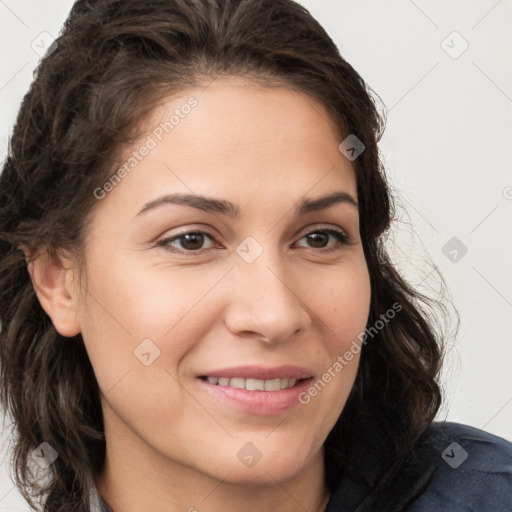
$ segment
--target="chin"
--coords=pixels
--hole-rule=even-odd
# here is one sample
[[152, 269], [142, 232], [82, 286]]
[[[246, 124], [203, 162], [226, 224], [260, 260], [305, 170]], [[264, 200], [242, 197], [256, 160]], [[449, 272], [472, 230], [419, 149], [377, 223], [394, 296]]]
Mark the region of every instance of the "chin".
[[222, 479], [229, 473], [227, 481], [240, 485], [275, 485], [276, 481], [284, 482], [293, 478], [302, 471], [312, 462], [315, 455], [306, 446], [292, 445], [288, 442], [275, 445], [267, 441], [266, 446], [263, 441], [259, 443], [260, 448], [251, 442], [243, 443], [241, 450], [237, 447], [234, 451], [236, 457], [219, 457], [219, 462], [216, 472], [222, 472]]
[[276, 460], [265, 462], [261, 461], [255, 466], [251, 468], [232, 466], [232, 471], [225, 481], [225, 477], [226, 466], [224, 466], [224, 472], [220, 478], [227, 483], [231, 483], [238, 486], [275, 486], [276, 481], [283, 483], [292, 479], [304, 469], [303, 466], [294, 463], [284, 464]]

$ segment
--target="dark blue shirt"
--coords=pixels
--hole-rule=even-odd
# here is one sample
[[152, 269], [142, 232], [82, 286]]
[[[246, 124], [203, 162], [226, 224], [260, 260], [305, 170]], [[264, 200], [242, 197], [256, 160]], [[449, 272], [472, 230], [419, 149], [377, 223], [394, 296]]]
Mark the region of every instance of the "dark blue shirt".
[[[368, 489], [358, 480], [343, 479], [329, 501], [326, 512], [361, 512], [365, 511], [380, 512], [512, 512], [512, 443], [502, 438], [471, 426], [449, 422], [433, 422], [419, 444], [412, 452], [407, 467], [402, 468], [403, 475], [398, 474], [390, 491], [380, 492], [378, 488]], [[413, 475], [405, 478], [406, 471]]]

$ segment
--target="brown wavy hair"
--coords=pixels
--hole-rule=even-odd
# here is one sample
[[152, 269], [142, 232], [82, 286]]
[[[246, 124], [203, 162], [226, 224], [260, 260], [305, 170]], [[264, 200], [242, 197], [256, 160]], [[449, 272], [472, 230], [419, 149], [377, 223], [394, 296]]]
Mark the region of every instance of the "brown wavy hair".
[[[380, 459], [390, 491], [398, 465], [433, 421], [442, 401], [438, 379], [443, 353], [443, 336], [432, 310], [441, 311], [443, 304], [416, 291], [396, 270], [385, 248], [386, 236], [396, 213], [377, 145], [384, 127], [384, 116], [377, 108], [377, 97], [342, 55], [326, 32], [304, 7], [290, 0], [82, 0], [75, 3], [52, 52], [41, 61], [19, 111], [0, 178], [0, 398], [12, 420], [14, 445], [13, 462], [18, 489], [34, 509], [38, 500], [44, 502], [44, 511], [86, 511], [88, 482], [104, 463], [105, 443], [99, 388], [81, 336], [62, 338], [37, 300], [22, 247], [52, 255], [66, 249], [79, 255], [96, 200], [92, 191], [110, 177], [117, 148], [136, 137], [138, 123], [163, 97], [205, 84], [222, 75], [245, 77], [266, 86], [285, 86], [324, 103], [344, 134], [355, 134], [367, 148], [353, 163], [357, 181], [361, 237], [371, 281], [370, 327], [396, 302], [402, 310], [364, 346], [355, 384], [339, 419], [325, 443], [357, 473], [364, 474], [363, 460], [353, 456], [359, 441]], [[45, 440], [59, 454], [43, 483], [32, 471], [30, 452]], [[338, 477], [334, 462], [326, 458], [328, 485], [333, 491]]]

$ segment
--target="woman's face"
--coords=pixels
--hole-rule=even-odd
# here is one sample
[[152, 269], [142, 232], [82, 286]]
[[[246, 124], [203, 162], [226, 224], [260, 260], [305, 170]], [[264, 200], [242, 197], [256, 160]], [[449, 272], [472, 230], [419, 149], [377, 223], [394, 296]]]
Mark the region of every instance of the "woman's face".
[[[146, 133], [117, 159], [125, 168], [96, 194], [99, 199], [91, 219], [85, 254], [87, 280], [77, 319], [101, 390], [108, 447], [118, 462], [128, 461], [142, 471], [177, 467], [236, 482], [265, 482], [290, 478], [321, 457], [322, 444], [338, 418], [354, 382], [360, 356], [353, 342], [366, 327], [370, 302], [369, 276], [359, 235], [356, 181], [352, 165], [337, 149], [343, 138], [323, 106], [310, 97], [282, 88], [260, 88], [250, 83], [218, 78], [206, 88], [191, 89], [159, 106], [145, 122]], [[338, 359], [351, 350], [354, 358], [339, 370]], [[315, 392], [307, 391], [320, 379]], [[333, 197], [337, 198], [316, 203], [317, 199]]]

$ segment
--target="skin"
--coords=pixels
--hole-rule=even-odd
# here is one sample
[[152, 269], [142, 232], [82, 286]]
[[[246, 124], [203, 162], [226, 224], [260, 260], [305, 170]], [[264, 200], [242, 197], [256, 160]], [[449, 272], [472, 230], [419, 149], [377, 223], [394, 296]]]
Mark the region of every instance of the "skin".
[[[359, 354], [308, 403], [274, 416], [245, 413], [207, 394], [196, 376], [198, 372], [241, 365], [275, 366], [290, 364], [311, 368], [318, 379], [365, 329], [370, 307], [370, 281], [360, 238], [358, 208], [345, 202], [295, 217], [294, 209], [304, 197], [314, 199], [336, 190], [348, 193], [357, 201], [356, 179], [351, 163], [337, 149], [344, 137], [324, 107], [312, 98], [285, 88], [266, 88], [224, 76], [205, 88], [192, 89], [166, 100], [145, 119], [145, 135], [120, 155], [126, 158], [143, 143], [150, 132], [192, 95], [199, 103], [146, 157], [95, 206], [88, 229], [85, 251], [85, 274], [80, 278], [72, 255], [51, 260], [42, 254], [29, 267], [38, 296], [58, 331], [67, 337], [81, 332], [101, 390], [107, 445], [106, 467], [95, 479], [99, 491], [114, 510], [135, 511], [239, 510], [293, 512], [300, 506], [309, 511], [323, 510], [329, 496], [325, 487], [322, 444], [338, 418], [353, 385], [359, 361]], [[164, 205], [137, 216], [146, 203], [174, 192], [193, 193], [231, 201], [241, 209], [238, 217], [206, 212], [183, 205]], [[182, 237], [159, 247], [157, 241], [198, 229], [212, 235], [194, 252]], [[250, 235], [264, 251], [253, 263], [247, 263], [235, 250]], [[161, 353], [148, 367], [133, 354], [144, 339], [151, 339]], [[331, 227], [346, 232], [350, 243], [345, 246], [327, 234], [315, 244], [307, 234]], [[250, 441], [263, 455], [254, 466], [247, 468], [236, 455]]]

